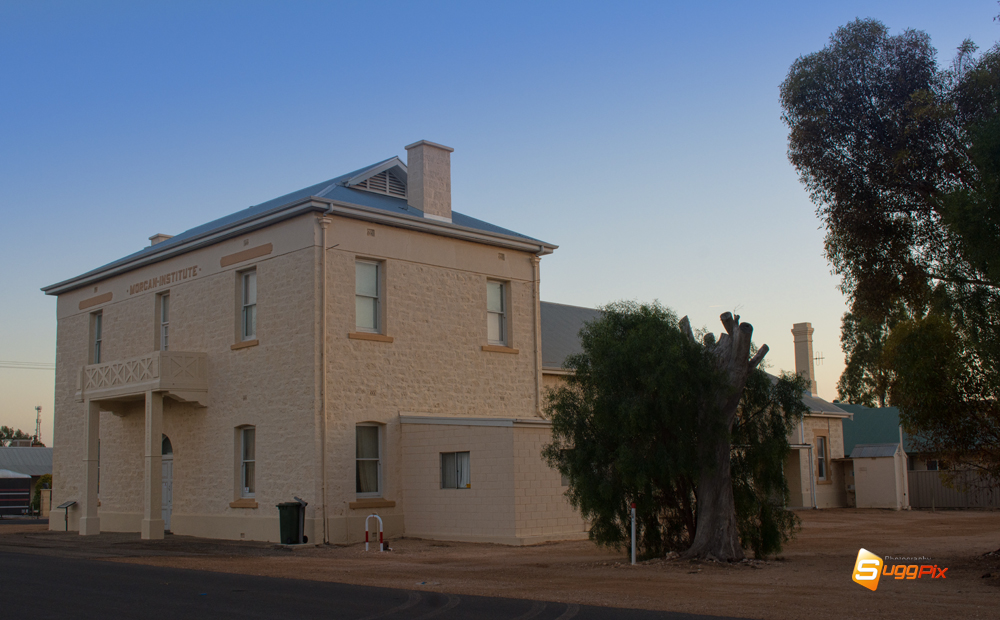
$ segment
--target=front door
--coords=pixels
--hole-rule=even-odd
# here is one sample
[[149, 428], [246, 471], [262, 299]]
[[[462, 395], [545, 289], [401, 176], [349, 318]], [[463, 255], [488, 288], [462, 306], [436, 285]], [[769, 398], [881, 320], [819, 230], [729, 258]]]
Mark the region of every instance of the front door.
[[172, 498], [172, 486], [173, 456], [172, 447], [168, 438], [163, 435], [162, 470], [162, 503], [161, 501], [162, 518], [164, 522], [164, 530], [168, 532], [171, 528]]

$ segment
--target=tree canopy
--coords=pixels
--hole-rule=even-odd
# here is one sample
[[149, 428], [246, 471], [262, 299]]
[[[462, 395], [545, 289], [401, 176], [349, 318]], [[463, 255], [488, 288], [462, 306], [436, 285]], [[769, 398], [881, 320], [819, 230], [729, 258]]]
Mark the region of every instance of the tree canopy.
[[12, 427], [4, 426], [0, 426], [0, 446], [5, 446], [9, 444], [11, 440], [24, 439], [31, 439], [32, 436], [19, 429], [16, 429]]
[[924, 449], [1000, 474], [1000, 437], [997, 433], [1000, 389], [1000, 100], [1000, 51], [996, 47], [980, 55], [972, 41], [964, 41], [950, 66], [942, 69], [927, 34], [909, 29], [895, 36], [876, 20], [856, 20], [837, 30], [823, 50], [796, 59], [780, 89], [784, 120], [789, 126], [789, 157], [812, 196], [826, 229], [825, 251], [851, 303], [843, 329], [847, 368], [839, 386], [842, 397], [856, 403], [898, 405], [907, 428], [925, 439]]
[[798, 376], [773, 379], [758, 369], [750, 373], [733, 430], [703, 412], [726, 385], [708, 348], [680, 329], [676, 315], [659, 304], [620, 302], [604, 307], [601, 318], [587, 324], [580, 334], [583, 353], [569, 358], [566, 366], [574, 371], [565, 385], [549, 393], [545, 410], [553, 423], [553, 441], [543, 452], [549, 463], [570, 478], [568, 497], [591, 524], [590, 537], [599, 543], [623, 549], [630, 543], [630, 504], [635, 501], [638, 518], [637, 545], [646, 557], [690, 549], [699, 525], [698, 484], [702, 474], [718, 466], [714, 454], [702, 448], [720, 439], [732, 453], [730, 466], [735, 509], [731, 516], [739, 526], [738, 543], [760, 556], [777, 552], [795, 525], [794, 516], [783, 509], [788, 492], [781, 468], [789, 449], [786, 437], [804, 409], [800, 400], [804, 384]]

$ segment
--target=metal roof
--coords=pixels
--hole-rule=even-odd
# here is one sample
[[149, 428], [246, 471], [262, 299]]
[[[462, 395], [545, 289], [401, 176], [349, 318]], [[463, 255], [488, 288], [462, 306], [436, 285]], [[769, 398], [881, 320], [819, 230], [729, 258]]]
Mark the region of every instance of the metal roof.
[[[161, 253], [168, 254], [171, 249], [188, 242], [257, 220], [265, 216], [279, 213], [290, 206], [312, 197], [330, 200], [393, 214], [425, 219], [424, 213], [408, 204], [405, 199], [347, 187], [346, 183], [353, 178], [361, 176], [367, 171], [399, 159], [394, 157], [255, 205], [190, 229], [154, 245], [145, 247], [136, 252], [70, 279], [42, 288], [47, 292], [79, 280], [83, 280], [109, 270]], [[453, 211], [451, 223], [457, 226], [495, 235], [503, 235], [530, 242], [555, 247], [532, 237]], [[429, 218], [425, 218], [430, 223], [448, 225]]]
[[585, 322], [595, 320], [601, 316], [601, 311], [596, 309], [574, 306], [541, 301], [541, 326], [543, 367], [552, 368], [565, 368], [565, 361], [568, 356], [582, 353], [579, 334]]
[[900, 447], [898, 443], [881, 443], [877, 444], [859, 444], [854, 447], [848, 458], [869, 458], [892, 457]]
[[817, 396], [808, 394], [804, 394], [801, 400], [807, 407], [810, 413], [832, 416], [840, 416], [846, 418], [850, 417], [851, 413], [839, 407], [839, 405], [831, 403]]
[[[818, 415], [835, 416], [849, 419], [851, 413], [840, 409], [839, 406], [829, 402], [817, 396], [812, 395], [807, 392], [799, 399], [807, 408], [809, 414]], [[777, 383], [778, 377], [770, 373], [766, 373], [770, 379], [772, 383]]]
[[[899, 413], [898, 409], [894, 407], [870, 408], [865, 406], [842, 403], [838, 403], [839, 407], [854, 414], [853, 421], [844, 421], [843, 428], [845, 453], [850, 453], [854, 446], [858, 444], [893, 443], [898, 443], [900, 426]], [[910, 453], [915, 451], [913, 438], [904, 432], [904, 450]]]
[[0, 447], [0, 468], [32, 476], [38, 476], [52, 473], [52, 448], [42, 447]]
[[9, 470], [5, 469], [0, 469], [0, 479], [23, 478], [30, 478], [30, 476]]

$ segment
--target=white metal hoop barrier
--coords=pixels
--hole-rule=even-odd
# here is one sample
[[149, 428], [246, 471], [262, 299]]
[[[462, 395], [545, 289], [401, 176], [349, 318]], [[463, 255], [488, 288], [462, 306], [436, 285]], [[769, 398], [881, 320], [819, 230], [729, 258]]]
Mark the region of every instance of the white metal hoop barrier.
[[380, 552], [384, 551], [383, 534], [383, 523], [381, 517], [376, 514], [371, 514], [366, 518], [365, 527], [365, 547], [366, 553], [369, 549], [369, 520], [373, 517], [377, 520], [378, 526], [379, 550]]

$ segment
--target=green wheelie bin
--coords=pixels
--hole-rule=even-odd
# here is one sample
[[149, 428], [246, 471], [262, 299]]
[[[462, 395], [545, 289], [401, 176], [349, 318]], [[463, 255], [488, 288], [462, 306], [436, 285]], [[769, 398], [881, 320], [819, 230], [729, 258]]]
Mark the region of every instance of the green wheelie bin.
[[302, 533], [300, 529], [300, 512], [304, 507], [297, 501], [295, 502], [284, 502], [277, 505], [279, 512], [279, 539], [281, 544], [302, 544]]

